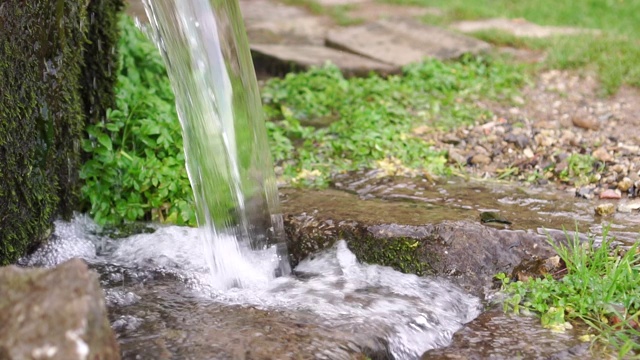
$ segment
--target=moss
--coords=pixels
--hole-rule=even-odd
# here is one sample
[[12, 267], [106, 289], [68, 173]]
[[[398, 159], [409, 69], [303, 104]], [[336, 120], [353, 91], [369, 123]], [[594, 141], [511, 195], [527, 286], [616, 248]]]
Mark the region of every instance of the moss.
[[370, 235], [349, 240], [348, 246], [360, 261], [372, 264], [377, 264], [391, 267], [398, 271], [405, 273], [411, 273], [421, 276], [434, 274], [435, 272], [430, 265], [421, 259], [420, 252], [422, 245], [421, 241], [415, 239], [402, 237], [398, 238], [377, 238]]
[[88, 117], [87, 122], [92, 124], [104, 119], [107, 109], [116, 107], [115, 85], [117, 80], [118, 70], [118, 60], [117, 45], [120, 38], [120, 33], [118, 24], [120, 12], [124, 5], [122, 0], [91, 0], [87, 6], [88, 25], [87, 42], [85, 46], [82, 86], [83, 99], [85, 112]]
[[425, 243], [428, 239], [417, 239], [406, 237], [376, 237], [369, 230], [367, 226], [353, 222], [341, 222], [337, 224], [330, 220], [316, 219], [310, 216], [286, 216], [285, 221], [285, 228], [291, 264], [294, 268], [302, 260], [308, 256], [329, 248], [341, 239], [346, 241], [351, 251], [355, 254], [359, 261], [391, 267], [404, 273], [412, 273], [420, 276], [436, 274], [433, 265], [439, 262], [434, 253], [426, 249]]
[[[81, 81], [91, 69], [84, 67], [86, 36], [89, 22], [84, 1], [54, 0], [32, 1], [8, 0], [0, 6], [0, 120], [0, 178], [0, 265], [11, 263], [41, 242], [50, 232], [53, 220], [57, 215], [70, 216], [75, 207], [78, 184], [77, 175], [80, 160], [79, 145], [85, 120]], [[102, 55], [93, 53], [92, 57], [97, 59]]]

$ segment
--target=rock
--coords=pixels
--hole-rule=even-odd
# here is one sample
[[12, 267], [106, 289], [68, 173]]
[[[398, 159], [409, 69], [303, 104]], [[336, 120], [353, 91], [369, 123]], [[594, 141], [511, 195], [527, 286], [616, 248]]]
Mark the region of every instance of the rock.
[[597, 33], [598, 30], [585, 29], [566, 27], [543, 26], [532, 23], [522, 19], [511, 19], [496, 18], [492, 19], [471, 21], [463, 21], [452, 24], [451, 27], [462, 32], [471, 33], [491, 29], [495, 29], [507, 32], [519, 37], [526, 37], [541, 38], [559, 35], [575, 35], [583, 33]]
[[347, 75], [366, 75], [373, 71], [385, 74], [400, 72], [400, 68], [385, 64], [367, 58], [341, 51], [321, 46], [307, 45], [283, 45], [255, 44], [250, 46], [257, 67], [265, 67], [269, 68], [278, 67], [282, 68], [282, 72], [286, 72], [290, 70], [292, 65], [305, 69], [314, 66], [322, 66], [328, 61], [336, 65]]
[[534, 154], [530, 147], [528, 147], [524, 149], [523, 154], [526, 158], [530, 159], [534, 157]]
[[634, 185], [631, 179], [627, 177], [625, 177], [619, 182], [618, 183], [617, 188], [622, 192], [626, 192]]
[[454, 335], [451, 345], [443, 348], [431, 350], [425, 353], [421, 359], [426, 360], [448, 360], [511, 359], [515, 358], [526, 359], [549, 359], [557, 353], [569, 352], [568, 356], [560, 357], [564, 359], [573, 359], [576, 353], [580, 355], [579, 359], [596, 359], [599, 355], [590, 355], [588, 342], [581, 341], [580, 336], [583, 332], [579, 329], [570, 329], [562, 333], [557, 333], [543, 327], [538, 317], [532, 316], [505, 314], [502, 307], [495, 306], [479, 316]]
[[604, 147], [601, 147], [593, 151], [592, 156], [597, 159], [603, 162], [608, 162], [613, 160], [613, 158], [609, 153]]
[[363, 25], [337, 29], [328, 32], [326, 44], [331, 47], [344, 50], [382, 62], [396, 66], [402, 66], [421, 61], [426, 58], [447, 59], [457, 58], [466, 53], [477, 53], [489, 50], [491, 45], [479, 40], [452, 32], [442, 28], [426, 25], [416, 20], [399, 18], [381, 20]]
[[464, 164], [467, 162], [466, 157], [460, 153], [457, 149], [453, 148], [451, 148], [450, 150], [449, 148], [447, 155], [449, 162], [453, 163]]
[[8, 267], [0, 268], [0, 336], [0, 359], [53, 359], [70, 360], [99, 359], [103, 360], [120, 359], [119, 348], [108, 321], [104, 297], [97, 274], [89, 270], [85, 263], [78, 259], [72, 259], [53, 269]]
[[609, 203], [604, 203], [596, 206], [595, 211], [596, 214], [600, 216], [607, 216], [613, 214], [615, 211], [615, 207], [613, 204]]
[[600, 193], [599, 198], [602, 199], [619, 199], [621, 198], [621, 194], [619, 190], [607, 189]]
[[328, 32], [329, 25], [326, 19], [315, 16], [292, 17], [265, 22], [251, 23], [247, 26], [247, 33], [250, 44], [270, 44], [293, 45], [308, 45], [323, 46], [325, 34]]
[[489, 156], [482, 154], [476, 154], [470, 158], [469, 163], [472, 165], [487, 165], [491, 163], [491, 159]]
[[598, 130], [600, 126], [599, 125], [598, 120], [594, 118], [586, 116], [575, 116], [572, 118], [572, 122], [574, 126], [588, 130]]
[[[502, 230], [486, 226], [477, 222], [440, 220], [436, 218], [440, 212], [432, 209], [411, 207], [403, 203], [399, 204], [360, 200], [357, 196], [338, 191], [300, 191], [291, 189], [286, 191], [283, 206], [290, 258], [293, 266], [310, 254], [332, 246], [338, 239], [345, 239], [351, 249], [360, 261], [390, 266], [399, 271], [423, 275], [452, 276], [452, 280], [474, 295], [483, 296], [491, 287], [493, 276], [499, 272], [510, 273], [515, 265], [533, 257], [548, 258], [555, 254], [544, 235], [512, 230]], [[404, 218], [404, 224], [393, 223]], [[304, 211], [315, 211], [311, 215]]]
[[592, 199], [596, 196], [594, 195], [595, 185], [588, 185], [580, 188], [576, 190], [576, 195], [577, 197], [581, 197], [587, 199]]
[[625, 213], [629, 213], [640, 210], [640, 201], [636, 200], [632, 201], [631, 201], [619, 204], [617, 211], [620, 212]]
[[505, 142], [516, 144], [519, 148], [523, 148], [527, 147], [530, 143], [530, 138], [522, 134], [516, 135], [512, 133], [510, 133], [504, 137]]

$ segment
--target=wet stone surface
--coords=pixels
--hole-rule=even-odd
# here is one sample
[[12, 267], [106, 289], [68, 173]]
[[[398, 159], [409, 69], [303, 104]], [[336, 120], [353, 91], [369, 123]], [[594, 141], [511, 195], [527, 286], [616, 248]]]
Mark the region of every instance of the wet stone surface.
[[318, 325], [314, 316], [303, 312], [268, 310], [245, 306], [223, 304], [202, 298], [178, 279], [158, 273], [145, 275], [144, 280], [136, 279], [136, 273], [130, 269], [112, 267], [111, 269], [99, 268], [102, 274], [124, 274], [121, 282], [106, 279], [110, 275], [103, 275], [110, 307], [110, 317], [121, 347], [123, 359], [197, 359], [206, 360], [249, 359], [366, 359], [366, 354], [372, 358], [384, 358], [384, 345], [374, 339], [366, 339], [352, 333]]
[[579, 337], [585, 333], [586, 328], [575, 328], [562, 333], [555, 333], [540, 326], [540, 321], [537, 317], [527, 316], [506, 315], [501, 308], [497, 307], [485, 312], [454, 335], [452, 344], [446, 348], [428, 351], [422, 356], [423, 360], [437, 360], [454, 359], [458, 360], [507, 359], [597, 359], [601, 357], [592, 355], [589, 350], [590, 343], [580, 341]]

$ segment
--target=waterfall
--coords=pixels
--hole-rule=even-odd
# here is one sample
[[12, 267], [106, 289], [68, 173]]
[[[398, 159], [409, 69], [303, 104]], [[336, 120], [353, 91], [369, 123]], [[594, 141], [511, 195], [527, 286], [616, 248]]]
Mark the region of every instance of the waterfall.
[[237, 0], [145, 0], [144, 4], [150, 23], [150, 34], [163, 56], [176, 98], [177, 109], [183, 132], [187, 167], [196, 202], [198, 224], [202, 230], [205, 256], [212, 271], [214, 281], [218, 287], [245, 287], [256, 281], [263, 281], [290, 273], [274, 171], [269, 151], [260, 98], [243, 22]]

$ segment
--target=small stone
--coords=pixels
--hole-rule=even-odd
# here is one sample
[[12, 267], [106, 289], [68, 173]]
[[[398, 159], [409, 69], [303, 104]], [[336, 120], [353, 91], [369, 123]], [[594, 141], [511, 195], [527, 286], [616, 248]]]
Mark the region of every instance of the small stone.
[[595, 211], [596, 215], [602, 216], [606, 216], [610, 215], [615, 212], [615, 207], [613, 204], [609, 203], [604, 203], [596, 206]]
[[603, 162], [607, 162], [612, 160], [613, 158], [608, 152], [605, 148], [601, 147], [592, 152], [592, 156], [597, 159]]
[[618, 181], [617, 189], [621, 191], [622, 192], [627, 192], [633, 185], [633, 183], [631, 179], [627, 177], [624, 177], [619, 183]]
[[598, 130], [599, 128], [599, 124], [597, 120], [593, 118], [585, 116], [576, 116], [572, 118], [572, 122], [574, 126], [588, 130]]
[[533, 158], [534, 156], [534, 154], [532, 150], [528, 147], [524, 149], [523, 153], [525, 157], [529, 158]]
[[457, 163], [464, 164], [466, 161], [466, 157], [461, 154], [457, 149], [452, 148], [448, 150], [448, 158], [449, 162], [453, 163]]
[[621, 197], [621, 192], [618, 190], [608, 189], [599, 194], [600, 199], [620, 199]]
[[472, 156], [469, 162], [472, 165], [487, 165], [491, 163], [491, 159], [489, 156], [482, 154], [478, 154], [473, 156]]
[[576, 196], [582, 198], [589, 199], [589, 200], [594, 198], [594, 192], [595, 186], [591, 185], [589, 187], [589, 185], [580, 188], [575, 191]]
[[618, 206], [617, 211], [623, 213], [629, 213], [640, 210], [640, 201], [636, 200], [634, 201], [633, 201], [622, 203]]

